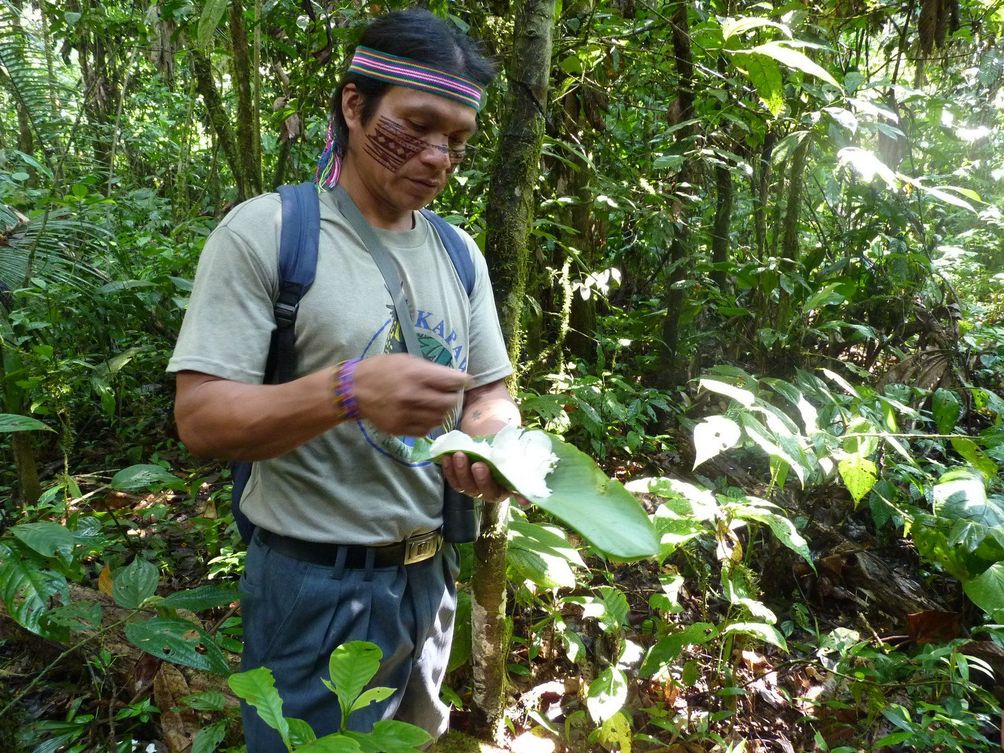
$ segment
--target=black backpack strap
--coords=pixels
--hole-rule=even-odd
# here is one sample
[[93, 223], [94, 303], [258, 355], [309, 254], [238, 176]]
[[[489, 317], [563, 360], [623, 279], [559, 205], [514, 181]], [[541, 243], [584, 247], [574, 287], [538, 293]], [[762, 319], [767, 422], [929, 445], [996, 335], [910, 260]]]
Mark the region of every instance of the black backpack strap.
[[[316, 186], [312, 181], [293, 186], [280, 186], [278, 190], [282, 205], [278, 271], [279, 291], [273, 307], [276, 325], [271, 337], [264, 378], [265, 383], [274, 384], [289, 381], [296, 375], [295, 326], [299, 303], [314, 281], [317, 262], [320, 227], [319, 201]], [[251, 473], [252, 462], [243, 461], [230, 464], [233, 486], [231, 507], [237, 527], [243, 540], [249, 543], [255, 529], [254, 523], [240, 510], [240, 500]]]
[[470, 250], [458, 231], [448, 222], [430, 210], [423, 208], [422, 213], [432, 224], [448, 253], [460, 280], [469, 298], [471, 297], [474, 288], [475, 278], [475, 272], [473, 260]]
[[279, 291], [274, 306], [276, 328], [272, 334], [265, 372], [265, 383], [289, 382], [296, 373], [295, 324], [300, 301], [312, 285], [316, 272], [320, 227], [319, 201], [316, 186], [310, 181], [293, 186], [280, 186], [278, 190], [282, 200], [282, 218], [279, 255]]

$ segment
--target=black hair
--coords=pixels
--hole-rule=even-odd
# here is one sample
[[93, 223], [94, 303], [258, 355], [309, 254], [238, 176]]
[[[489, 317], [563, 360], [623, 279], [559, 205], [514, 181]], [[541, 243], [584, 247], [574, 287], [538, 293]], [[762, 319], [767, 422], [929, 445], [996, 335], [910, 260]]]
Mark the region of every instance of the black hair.
[[[374, 20], [362, 33], [358, 45], [401, 57], [407, 58], [471, 80], [484, 87], [490, 85], [497, 73], [497, 65], [485, 57], [479, 44], [452, 25], [423, 8], [413, 8], [390, 13]], [[336, 143], [344, 155], [348, 140], [348, 131], [342, 110], [342, 92], [348, 84], [354, 84], [363, 99], [362, 120], [365, 124], [373, 117], [384, 95], [393, 84], [354, 73], [345, 73], [332, 97], [331, 109], [335, 120]]]

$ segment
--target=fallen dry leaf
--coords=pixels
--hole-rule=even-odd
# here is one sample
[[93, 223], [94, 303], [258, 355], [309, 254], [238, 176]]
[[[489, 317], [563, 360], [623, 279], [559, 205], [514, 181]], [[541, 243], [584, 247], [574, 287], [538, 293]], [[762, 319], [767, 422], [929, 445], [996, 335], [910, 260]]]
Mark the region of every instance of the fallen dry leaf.
[[189, 749], [201, 726], [194, 710], [181, 704], [181, 699], [191, 692], [188, 684], [180, 670], [172, 664], [162, 663], [154, 679], [154, 702], [161, 712], [160, 716], [163, 738], [168, 747], [169, 753], [183, 753]]

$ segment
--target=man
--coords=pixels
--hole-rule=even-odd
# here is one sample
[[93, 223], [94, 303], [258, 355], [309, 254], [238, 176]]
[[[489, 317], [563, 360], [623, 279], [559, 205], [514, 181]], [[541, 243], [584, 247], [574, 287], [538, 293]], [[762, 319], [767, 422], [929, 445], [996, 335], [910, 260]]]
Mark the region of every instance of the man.
[[[447, 728], [447, 709], [438, 698], [449, 652], [455, 608], [456, 553], [450, 545], [439, 549], [444, 479], [458, 491], [493, 501], [507, 493], [493, 481], [488, 468], [457, 453], [439, 466], [411, 463], [408, 437], [436, 435], [457, 425], [469, 434], [489, 434], [520, 419], [503, 381], [511, 372], [497, 318], [485, 261], [468, 235], [463, 235], [475, 261], [475, 285], [469, 298], [436, 232], [418, 211], [441, 193], [477, 127], [477, 113], [494, 70], [471, 41], [424, 10], [382, 16], [367, 28], [333, 100], [329, 143], [318, 169], [322, 192], [320, 245], [315, 283], [301, 301], [297, 321], [297, 379], [279, 385], [262, 385], [276, 293], [280, 204], [273, 193], [235, 207], [210, 237], [199, 263], [192, 298], [169, 370], [177, 373], [176, 417], [181, 438], [194, 454], [256, 461], [240, 504], [258, 528], [248, 550], [243, 581], [244, 669], [265, 665], [273, 670], [286, 715], [306, 719], [320, 737], [339, 727], [338, 702], [323, 686], [329, 652], [348, 640], [370, 640], [381, 646], [385, 658], [374, 683], [398, 689], [392, 698], [354, 714], [349, 726], [364, 730], [383, 717], [416, 723], [437, 737]], [[340, 208], [350, 199], [389, 251], [401, 273], [414, 319], [399, 323], [382, 275]], [[283, 750], [279, 738], [245, 707], [245, 734], [251, 753]], [[404, 564], [408, 540], [435, 541], [428, 560]], [[425, 358], [402, 351], [400, 327], [416, 328]]]

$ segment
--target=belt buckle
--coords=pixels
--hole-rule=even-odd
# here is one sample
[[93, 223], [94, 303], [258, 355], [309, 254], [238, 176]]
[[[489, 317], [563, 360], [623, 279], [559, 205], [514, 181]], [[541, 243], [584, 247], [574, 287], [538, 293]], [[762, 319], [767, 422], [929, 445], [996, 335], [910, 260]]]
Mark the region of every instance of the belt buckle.
[[438, 552], [440, 544], [440, 535], [439, 531], [432, 531], [427, 533], [418, 535], [408, 539], [405, 542], [405, 551], [403, 564], [407, 565], [423, 561], [432, 557]]

